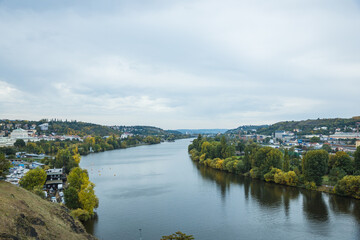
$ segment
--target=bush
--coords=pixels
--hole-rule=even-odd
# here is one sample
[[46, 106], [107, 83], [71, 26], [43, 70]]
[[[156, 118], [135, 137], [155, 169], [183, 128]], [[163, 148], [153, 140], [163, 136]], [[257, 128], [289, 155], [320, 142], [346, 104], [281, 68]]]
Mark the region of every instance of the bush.
[[351, 176], [346, 176], [339, 181], [335, 187], [335, 192], [341, 195], [346, 196], [350, 196], [355, 198], [360, 199], [360, 176], [353, 176], [349, 175]]
[[311, 182], [305, 181], [305, 183], [304, 184], [306, 189], [312, 190], [316, 190], [317, 188], [316, 183], [315, 182]]
[[270, 172], [266, 173], [264, 176], [265, 181], [270, 182], [275, 182], [275, 178], [274, 180], [275, 174], [282, 172], [280, 169], [276, 168], [272, 168]]
[[45, 199], [45, 194], [42, 188], [42, 186], [35, 186], [32, 191], [33, 193], [44, 199]]
[[253, 178], [259, 178], [259, 174], [261, 174], [261, 173], [257, 167], [255, 167], [251, 169], [250, 172], [250, 176]]
[[193, 235], [187, 235], [179, 231], [174, 234], [173, 234], [166, 236], [162, 236], [161, 240], [190, 240], [194, 239]]
[[298, 184], [299, 180], [296, 173], [294, 171], [290, 171], [284, 174], [286, 175], [284, 175], [285, 179], [286, 185], [291, 186], [296, 186]]
[[235, 167], [237, 172], [239, 173], [243, 173], [247, 172], [247, 169], [245, 164], [243, 160], [238, 160], [238, 162], [236, 162], [236, 166]]
[[79, 209], [73, 210], [71, 211], [71, 215], [75, 218], [79, 220], [84, 222], [90, 219], [91, 217], [88, 211], [78, 208]]

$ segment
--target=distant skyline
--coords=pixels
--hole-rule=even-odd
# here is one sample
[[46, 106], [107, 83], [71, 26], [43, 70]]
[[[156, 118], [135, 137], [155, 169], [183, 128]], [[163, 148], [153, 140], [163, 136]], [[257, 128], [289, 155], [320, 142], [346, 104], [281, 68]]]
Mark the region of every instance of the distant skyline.
[[0, 0], [0, 118], [36, 120], [56, 118], [89, 122], [105, 125], [148, 125], [168, 129], [198, 129], [221, 128], [231, 129], [243, 125], [271, 124], [280, 121], [359, 116], [360, 62], [360, 0], [335, 1], [331, 0], [292, 0], [268, 1], [264, 0], [242, 1], [229, 0], [221, 1], [204, 0], [194, 1], [117, 1], [113, 0], [95, 1], [88, 0], [70, 1]]

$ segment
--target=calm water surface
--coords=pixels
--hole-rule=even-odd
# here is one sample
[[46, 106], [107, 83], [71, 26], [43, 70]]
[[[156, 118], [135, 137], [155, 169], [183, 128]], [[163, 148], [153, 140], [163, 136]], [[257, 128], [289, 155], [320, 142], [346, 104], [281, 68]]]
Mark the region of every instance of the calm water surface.
[[160, 239], [162, 235], [168, 235], [179, 230], [188, 234], [193, 234], [196, 240], [245, 239], [356, 239], [360, 239], [360, 201], [346, 198], [257, 181], [199, 166], [190, 160], [186, 149], [191, 140], [186, 139], [174, 142], [148, 146], [143, 146], [88, 155], [82, 158], [80, 166], [88, 170], [91, 179], [96, 185], [96, 193], [100, 201], [100, 205], [97, 211], [99, 217], [86, 224], [86, 229], [100, 239], [122, 239], [126, 240], [139, 239], [139, 228], [141, 228], [143, 240]]

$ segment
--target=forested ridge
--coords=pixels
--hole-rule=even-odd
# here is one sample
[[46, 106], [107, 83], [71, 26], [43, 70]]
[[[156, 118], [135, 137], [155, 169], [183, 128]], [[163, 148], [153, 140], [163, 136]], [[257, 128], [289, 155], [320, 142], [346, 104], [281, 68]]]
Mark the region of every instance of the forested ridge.
[[[282, 131], [280, 130], [288, 131], [292, 131], [296, 129], [302, 130], [299, 134], [312, 134], [316, 133], [323, 134], [331, 134], [335, 132], [335, 129], [339, 128], [343, 130], [346, 127], [356, 128], [356, 123], [360, 121], [360, 116], [349, 118], [339, 118], [319, 119], [315, 119], [311, 120], [311, 119], [299, 121], [284, 121], [276, 123], [271, 125], [251, 126], [241, 126], [235, 129], [230, 130], [225, 133], [237, 133], [242, 130], [248, 130], [255, 129], [258, 134], [270, 135], [277, 131]], [[313, 130], [317, 127], [326, 127], [326, 129]]]
[[[36, 126], [37, 133], [44, 134], [48, 135], [54, 133], [58, 135], [77, 135], [82, 137], [87, 135], [96, 136], [107, 136], [114, 135], [119, 136], [126, 131], [135, 135], [161, 135], [165, 136], [174, 135], [180, 135], [181, 133], [177, 131], [171, 130], [164, 130], [160, 128], [151, 126], [106, 126], [98, 124], [91, 123], [78, 121], [74, 120], [68, 121], [69, 120], [51, 119], [43, 119], [39, 121], [17, 120], [12, 120], [2, 119], [0, 121], [0, 125], [2, 122], [2, 126], [0, 126], [3, 130], [7, 130], [6, 125], [11, 123], [12, 127], [9, 130], [17, 128], [17, 127], [27, 129], [34, 125]], [[44, 123], [48, 123], [48, 130], [43, 130], [38, 126]]]

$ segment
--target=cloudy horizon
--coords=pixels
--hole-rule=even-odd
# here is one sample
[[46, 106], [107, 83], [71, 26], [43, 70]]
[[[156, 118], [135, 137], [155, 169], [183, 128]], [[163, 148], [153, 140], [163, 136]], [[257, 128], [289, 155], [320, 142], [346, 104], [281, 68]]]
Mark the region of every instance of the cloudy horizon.
[[204, 128], [235, 128], [241, 125], [271, 124], [279, 121], [342, 117], [346, 118], [360, 115], [358, 104], [360, 83], [360, 0], [335, 1], [321, 0], [317, 1], [303, 0], [269, 2], [264, 0], [244, 1], [136, 1], [51, 1], [0, 0], [0, 98], [0, 118], [37, 120], [45, 118], [54, 118], [83, 121], [107, 125], [151, 125], [165, 129]]

